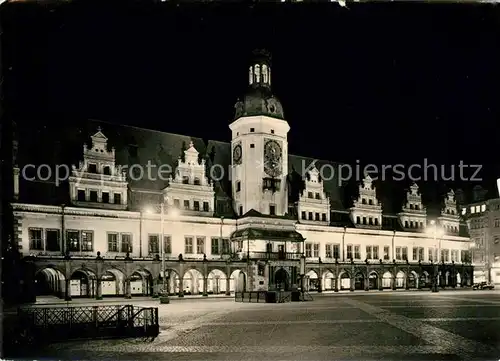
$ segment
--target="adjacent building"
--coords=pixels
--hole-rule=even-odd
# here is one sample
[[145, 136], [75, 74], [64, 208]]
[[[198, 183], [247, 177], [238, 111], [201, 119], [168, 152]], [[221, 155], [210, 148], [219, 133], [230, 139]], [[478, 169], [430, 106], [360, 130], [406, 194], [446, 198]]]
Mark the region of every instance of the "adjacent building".
[[480, 187], [476, 187], [474, 191], [474, 201], [461, 208], [462, 216], [466, 218], [471, 240], [471, 253], [475, 267], [474, 272], [474, 282], [491, 282], [500, 286], [500, 198], [489, 199], [485, 199], [485, 194]]
[[27, 281], [33, 294], [54, 294], [65, 298], [114, 296], [153, 295], [167, 291], [171, 294], [204, 294], [252, 290], [289, 289], [299, 286], [309, 290], [381, 290], [389, 288], [429, 288], [432, 283], [453, 287], [470, 285], [472, 281], [470, 240], [460, 220], [453, 190], [447, 194], [439, 217], [428, 217], [416, 183], [411, 186], [399, 213], [388, 214], [378, 197], [375, 184], [367, 173], [359, 183], [359, 195], [349, 204], [342, 185], [332, 172], [339, 164], [289, 154], [287, 136], [290, 129], [282, 106], [271, 90], [271, 58], [266, 51], [257, 51], [247, 71], [249, 91], [235, 104], [235, 117], [229, 125], [230, 141], [214, 141], [91, 120], [81, 124], [63, 124], [57, 128], [46, 126], [18, 131], [18, 150], [14, 159], [13, 241], [33, 271]]

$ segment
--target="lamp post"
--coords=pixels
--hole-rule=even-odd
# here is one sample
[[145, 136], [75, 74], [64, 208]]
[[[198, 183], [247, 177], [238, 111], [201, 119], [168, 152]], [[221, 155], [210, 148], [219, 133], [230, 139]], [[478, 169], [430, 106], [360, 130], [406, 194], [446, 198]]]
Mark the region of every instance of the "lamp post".
[[[160, 206], [160, 241], [159, 239], [160, 244], [161, 262], [161, 269], [160, 274], [162, 277], [162, 289], [160, 293], [160, 303], [165, 304], [169, 304], [169, 296], [167, 288], [167, 282], [166, 284], [167, 275], [165, 253], [164, 226], [165, 218], [165, 207], [162, 201], [159, 206]], [[169, 212], [169, 215], [175, 218], [176, 214], [176, 209], [172, 209], [173, 212]], [[151, 213], [149, 210], [146, 212]]]
[[[432, 227], [431, 231], [433, 236], [435, 246], [437, 245], [438, 250], [437, 255], [434, 266], [434, 277], [432, 288], [432, 292], [438, 292], [438, 281], [439, 273], [438, 275], [439, 270], [439, 266], [441, 249], [441, 231], [438, 227], [436, 221], [432, 220], [431, 221], [430, 223]], [[439, 240], [438, 238], [439, 235]]]
[[160, 219], [161, 227], [160, 225], [161, 233], [161, 268], [163, 273], [162, 276], [162, 291], [160, 295], [160, 303], [169, 304], [169, 297], [168, 290], [166, 290], [166, 274], [165, 259], [164, 224], [164, 204], [165, 203], [161, 202], [160, 207]]

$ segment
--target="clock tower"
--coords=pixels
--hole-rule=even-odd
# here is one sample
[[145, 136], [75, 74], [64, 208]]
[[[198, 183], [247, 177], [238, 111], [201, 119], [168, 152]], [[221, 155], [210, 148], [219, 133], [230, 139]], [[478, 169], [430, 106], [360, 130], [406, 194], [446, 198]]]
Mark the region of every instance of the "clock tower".
[[232, 183], [232, 193], [235, 210], [240, 216], [252, 209], [264, 214], [283, 216], [288, 208], [286, 182], [286, 177], [288, 173], [288, 150], [287, 135], [290, 128], [285, 120], [281, 103], [271, 92], [271, 58], [269, 52], [262, 50], [253, 51], [253, 56], [248, 71], [248, 89], [242, 100], [236, 103], [234, 120], [229, 126], [232, 133], [231, 147], [232, 153], [231, 179]]

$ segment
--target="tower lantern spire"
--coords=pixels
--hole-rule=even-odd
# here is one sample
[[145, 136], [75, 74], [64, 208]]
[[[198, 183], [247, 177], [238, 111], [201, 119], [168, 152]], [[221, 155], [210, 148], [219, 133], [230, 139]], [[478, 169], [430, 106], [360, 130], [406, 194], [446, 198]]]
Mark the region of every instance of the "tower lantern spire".
[[262, 49], [258, 49], [253, 51], [252, 56], [252, 60], [249, 69], [249, 85], [253, 87], [266, 87], [270, 88], [271, 84], [271, 54], [266, 50]]

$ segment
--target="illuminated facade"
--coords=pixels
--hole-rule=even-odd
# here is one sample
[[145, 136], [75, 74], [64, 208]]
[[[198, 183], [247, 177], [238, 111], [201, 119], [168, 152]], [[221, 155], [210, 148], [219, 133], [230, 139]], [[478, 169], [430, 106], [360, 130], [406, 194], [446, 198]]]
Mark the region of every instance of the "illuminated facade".
[[[461, 213], [467, 220], [471, 241], [471, 250], [475, 267], [474, 272], [474, 282], [491, 282], [500, 286], [500, 198], [477, 200], [462, 208]], [[481, 190], [476, 189], [476, 192]]]
[[[248, 92], [235, 106], [235, 118], [230, 124], [230, 142], [211, 141], [126, 126], [120, 126], [94, 120], [80, 126], [68, 125], [56, 135], [46, 128], [19, 136], [19, 153], [14, 170], [14, 239], [26, 261], [33, 265], [33, 292], [40, 294], [55, 294], [69, 298], [77, 296], [100, 297], [107, 295], [155, 295], [160, 292], [162, 229], [168, 291], [172, 294], [204, 294], [250, 290], [289, 289], [303, 285], [310, 290], [358, 290], [429, 287], [433, 280], [433, 262], [440, 262], [440, 273], [436, 280], [441, 286], [461, 286], [471, 284], [470, 243], [461, 226], [452, 190], [446, 197], [442, 213], [436, 220], [445, 233], [437, 236], [428, 232], [428, 219], [417, 185], [412, 185], [400, 213], [387, 215], [377, 196], [374, 182], [367, 174], [359, 186], [359, 195], [352, 205], [346, 203], [337, 178], [325, 176], [325, 168], [336, 168], [337, 164], [289, 154], [287, 136], [290, 127], [285, 118], [281, 104], [271, 91], [271, 63], [269, 53], [258, 51], [248, 71]], [[51, 137], [58, 148], [42, 159], [40, 141]], [[69, 178], [62, 180], [54, 178], [66, 169], [60, 165], [67, 165]], [[41, 176], [42, 163], [52, 170], [51, 176]], [[299, 266], [302, 256], [307, 262], [304, 270]]]

